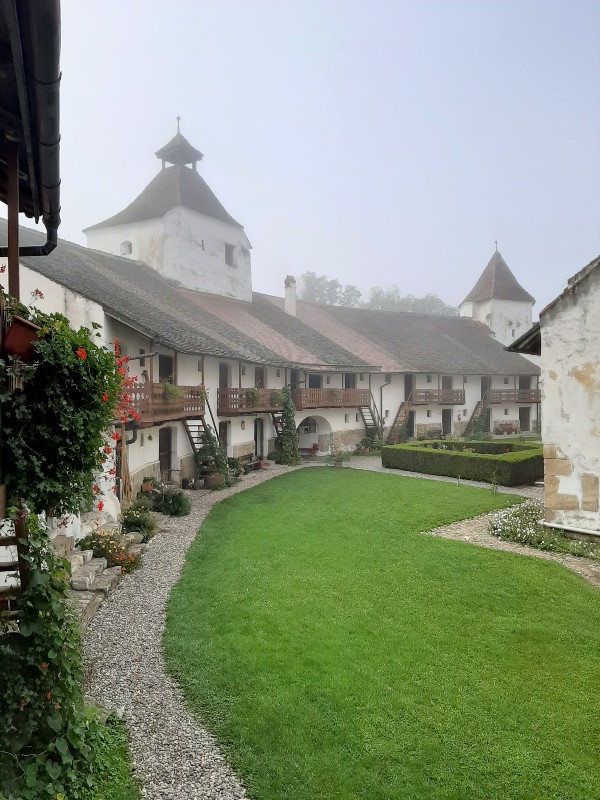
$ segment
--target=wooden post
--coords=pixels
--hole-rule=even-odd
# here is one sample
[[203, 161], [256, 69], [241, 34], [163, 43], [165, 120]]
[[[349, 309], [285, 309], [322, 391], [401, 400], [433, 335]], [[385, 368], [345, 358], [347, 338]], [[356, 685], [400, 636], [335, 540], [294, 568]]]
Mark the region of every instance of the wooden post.
[[19, 149], [17, 142], [10, 142], [8, 147], [7, 168], [7, 197], [8, 219], [8, 291], [16, 300], [20, 300], [19, 251]]

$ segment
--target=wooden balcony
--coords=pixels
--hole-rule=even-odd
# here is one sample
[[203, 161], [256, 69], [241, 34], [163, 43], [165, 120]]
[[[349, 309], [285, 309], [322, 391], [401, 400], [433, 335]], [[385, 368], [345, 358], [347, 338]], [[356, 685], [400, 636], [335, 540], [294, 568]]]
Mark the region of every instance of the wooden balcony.
[[538, 389], [513, 389], [511, 390], [489, 390], [487, 399], [490, 404], [513, 403], [537, 403], [541, 402], [541, 391]]
[[465, 401], [465, 391], [462, 389], [435, 389], [431, 390], [414, 390], [410, 401], [412, 405], [438, 404], [445, 405], [451, 405], [453, 404], [464, 405]]
[[297, 389], [292, 392], [292, 399], [297, 410], [301, 410], [311, 408], [330, 408], [337, 407], [341, 408], [358, 407], [368, 407], [371, 403], [371, 392], [367, 389]]
[[223, 416], [263, 412], [274, 412], [283, 410], [282, 394], [280, 389], [229, 388], [227, 389], [218, 389], [217, 412], [219, 416]]
[[170, 391], [176, 394], [179, 390], [179, 396], [169, 396], [165, 390], [165, 384], [161, 383], [136, 384], [131, 390], [132, 405], [138, 411], [140, 427], [147, 427], [164, 421], [191, 419], [202, 417], [205, 412], [204, 387], [196, 386], [174, 386]]

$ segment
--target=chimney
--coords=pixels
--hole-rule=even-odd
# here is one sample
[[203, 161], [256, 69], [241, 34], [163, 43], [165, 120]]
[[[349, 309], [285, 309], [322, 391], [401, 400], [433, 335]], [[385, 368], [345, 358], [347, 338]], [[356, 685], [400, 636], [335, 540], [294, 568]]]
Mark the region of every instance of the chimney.
[[285, 280], [285, 311], [292, 316], [296, 316], [296, 282], [294, 276], [288, 275]]

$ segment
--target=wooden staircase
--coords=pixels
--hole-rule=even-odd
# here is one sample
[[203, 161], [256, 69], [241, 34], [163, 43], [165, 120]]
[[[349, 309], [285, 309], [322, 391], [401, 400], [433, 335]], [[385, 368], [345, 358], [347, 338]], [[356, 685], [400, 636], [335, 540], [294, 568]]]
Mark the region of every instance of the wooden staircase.
[[[196, 419], [187, 419], [183, 420], [185, 430], [193, 452], [197, 464], [200, 468], [200, 455], [204, 445], [204, 436], [207, 431], [207, 426], [204, 415]], [[217, 443], [220, 444], [218, 429], [208, 399], [206, 399], [205, 405], [210, 414], [212, 425], [212, 430], [217, 440]]]
[[389, 431], [386, 441], [387, 444], [398, 444], [401, 438], [401, 434], [407, 423], [411, 405], [410, 398], [401, 403], [393, 423]]
[[466, 438], [472, 434], [474, 429], [477, 422], [481, 417], [484, 413], [486, 408], [486, 394], [482, 399], [478, 401], [466, 427], [463, 434], [463, 437]]
[[383, 424], [373, 397], [371, 394], [371, 402], [369, 406], [363, 406], [359, 408], [363, 422], [365, 427], [366, 435], [373, 438], [381, 438], [383, 435]]

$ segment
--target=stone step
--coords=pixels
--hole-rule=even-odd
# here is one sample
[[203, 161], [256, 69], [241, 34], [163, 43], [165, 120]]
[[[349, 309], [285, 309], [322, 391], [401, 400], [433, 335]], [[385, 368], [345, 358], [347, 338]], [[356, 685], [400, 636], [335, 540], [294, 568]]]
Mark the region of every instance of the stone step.
[[106, 558], [92, 558], [89, 562], [75, 570], [71, 578], [71, 588], [78, 591], [89, 591], [96, 576], [104, 571], [107, 566]]
[[91, 588], [92, 592], [97, 592], [101, 593], [106, 597], [120, 582], [123, 578], [123, 575], [119, 566], [108, 568], [94, 578]]

